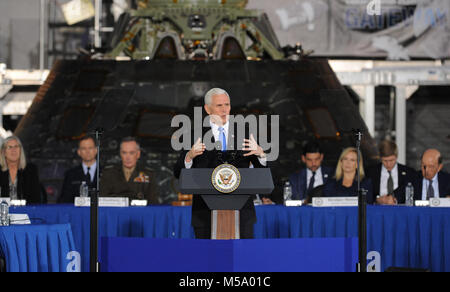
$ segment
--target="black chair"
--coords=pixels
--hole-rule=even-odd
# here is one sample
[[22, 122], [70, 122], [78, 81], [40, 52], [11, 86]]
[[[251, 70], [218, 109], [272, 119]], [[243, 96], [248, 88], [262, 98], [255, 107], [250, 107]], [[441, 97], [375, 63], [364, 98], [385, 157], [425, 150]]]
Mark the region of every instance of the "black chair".
[[4, 258], [0, 257], [0, 273], [2, 273], [6, 272], [6, 262]]
[[41, 182], [40, 184], [40, 203], [43, 204], [47, 204], [48, 202], [47, 193], [45, 187]]
[[307, 197], [305, 201], [305, 204], [311, 204], [312, 202], [312, 198], [317, 197], [323, 197], [323, 193], [324, 185], [322, 185], [317, 187], [312, 190], [311, 191]]

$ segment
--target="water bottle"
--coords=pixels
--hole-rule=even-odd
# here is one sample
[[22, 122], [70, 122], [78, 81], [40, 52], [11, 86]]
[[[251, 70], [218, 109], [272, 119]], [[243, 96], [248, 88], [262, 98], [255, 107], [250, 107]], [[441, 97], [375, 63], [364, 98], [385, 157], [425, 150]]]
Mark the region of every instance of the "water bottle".
[[80, 194], [79, 192], [80, 197], [88, 197], [89, 193], [88, 185], [87, 185], [85, 181], [82, 181], [81, 185], [80, 186]]
[[284, 201], [286, 201], [291, 200], [292, 196], [292, 188], [289, 181], [286, 181], [284, 185], [283, 191], [283, 195]]
[[4, 201], [3, 200], [0, 204], [0, 226], [9, 226], [9, 208], [8, 204]]
[[413, 206], [414, 204], [414, 188], [411, 182], [409, 182], [406, 187], [405, 192], [405, 205], [408, 206]]
[[17, 189], [16, 185], [12, 184], [10, 184], [10, 199], [13, 200], [18, 200], [19, 198], [18, 199]]

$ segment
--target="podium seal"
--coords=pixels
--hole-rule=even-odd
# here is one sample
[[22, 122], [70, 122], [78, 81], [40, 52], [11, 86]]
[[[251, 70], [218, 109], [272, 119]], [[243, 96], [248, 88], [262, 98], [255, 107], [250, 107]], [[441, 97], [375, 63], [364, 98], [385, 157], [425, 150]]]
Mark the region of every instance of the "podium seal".
[[241, 180], [241, 176], [239, 170], [235, 166], [228, 164], [222, 164], [215, 168], [212, 174], [211, 178], [214, 188], [218, 191], [222, 193], [230, 193], [234, 191], [239, 187]]

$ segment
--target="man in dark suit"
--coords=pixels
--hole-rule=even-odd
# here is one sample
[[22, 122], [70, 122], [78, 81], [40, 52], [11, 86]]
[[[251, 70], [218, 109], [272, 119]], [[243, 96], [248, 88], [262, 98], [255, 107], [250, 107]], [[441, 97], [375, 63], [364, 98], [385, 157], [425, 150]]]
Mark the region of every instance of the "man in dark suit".
[[[178, 179], [183, 168], [214, 168], [226, 162], [233, 165], [238, 168], [248, 168], [251, 164], [256, 168], [264, 167], [267, 164], [264, 152], [252, 136], [244, 141], [237, 141], [238, 136], [231, 133], [237, 133], [236, 124], [231, 128], [233, 124], [229, 122], [229, 118], [231, 107], [230, 99], [228, 93], [222, 89], [214, 88], [209, 91], [205, 96], [205, 104], [204, 108], [209, 116], [211, 128], [203, 128], [202, 138], [208, 130], [212, 130], [213, 138], [216, 143], [220, 141], [219, 145], [221, 149], [206, 150], [206, 145], [202, 141], [200, 137], [194, 137], [195, 143], [189, 151], [182, 151], [178, 160], [174, 168], [174, 175]], [[194, 195], [192, 209], [192, 216], [191, 223], [194, 228], [196, 239], [211, 239], [211, 213], [201, 196]], [[243, 239], [253, 238], [253, 226], [256, 221], [256, 215], [254, 207], [253, 200], [250, 196], [245, 205], [240, 211], [240, 238]], [[241, 145], [245, 147], [241, 150], [233, 150], [239, 147], [232, 147]]]
[[96, 159], [97, 153], [97, 147], [95, 139], [90, 136], [84, 136], [79, 142], [77, 153], [82, 160], [80, 165], [68, 170], [65, 174], [62, 191], [58, 201], [60, 203], [74, 203], [74, 198], [79, 196], [80, 186], [84, 180], [90, 189], [97, 188], [97, 182], [96, 171], [97, 163]]
[[441, 154], [438, 150], [434, 149], [426, 150], [422, 156], [421, 165], [421, 174], [418, 178], [415, 185], [415, 200], [428, 200], [435, 197], [437, 198], [442, 197], [440, 198], [450, 197], [450, 175], [442, 171], [443, 165], [443, 159]]
[[295, 173], [290, 176], [289, 181], [292, 188], [292, 200], [309, 200], [313, 190], [327, 183], [328, 179], [333, 176], [333, 169], [321, 165], [324, 157], [323, 153], [318, 143], [314, 141], [315, 142], [309, 142], [304, 148], [301, 158], [306, 167]]
[[381, 205], [386, 205], [405, 204], [405, 189], [408, 183], [414, 184], [417, 178], [417, 175], [415, 170], [407, 166], [401, 164], [397, 162], [398, 156], [398, 147], [394, 142], [385, 140], [379, 144], [379, 150], [381, 161], [381, 163], [374, 167], [368, 169], [367, 174], [372, 181], [373, 191], [373, 197], [370, 201], [375, 202]]

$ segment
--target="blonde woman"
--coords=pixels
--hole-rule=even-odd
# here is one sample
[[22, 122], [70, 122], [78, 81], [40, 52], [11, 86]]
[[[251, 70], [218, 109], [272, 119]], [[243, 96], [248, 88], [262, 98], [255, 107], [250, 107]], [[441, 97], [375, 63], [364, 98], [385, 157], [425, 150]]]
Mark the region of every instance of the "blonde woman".
[[[358, 196], [357, 187], [357, 148], [350, 147], [343, 150], [338, 161], [334, 178], [327, 183], [324, 188], [324, 195], [331, 197], [343, 197]], [[367, 202], [371, 204], [373, 203], [372, 193], [373, 193], [371, 180], [365, 177], [362, 155], [361, 158], [359, 168], [360, 169], [359, 173], [361, 178], [361, 188], [367, 190]]]
[[33, 164], [27, 163], [23, 147], [18, 137], [12, 136], [5, 139], [1, 147], [0, 156], [0, 164], [1, 168], [0, 177], [1, 197], [9, 197], [12, 199], [23, 199], [27, 201], [27, 204], [36, 204], [41, 203], [41, 190], [37, 168]]

